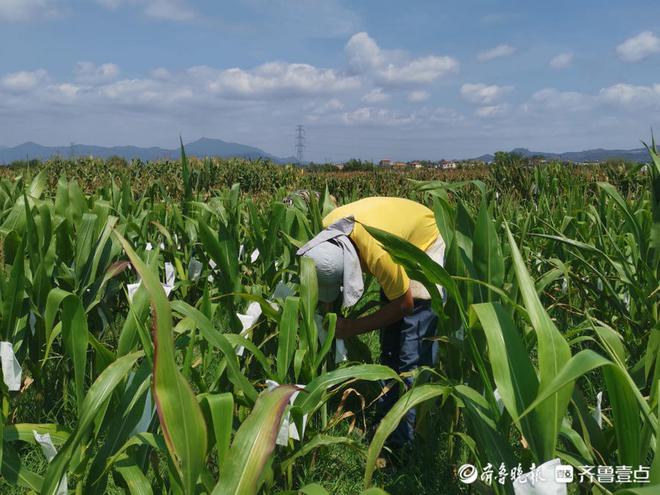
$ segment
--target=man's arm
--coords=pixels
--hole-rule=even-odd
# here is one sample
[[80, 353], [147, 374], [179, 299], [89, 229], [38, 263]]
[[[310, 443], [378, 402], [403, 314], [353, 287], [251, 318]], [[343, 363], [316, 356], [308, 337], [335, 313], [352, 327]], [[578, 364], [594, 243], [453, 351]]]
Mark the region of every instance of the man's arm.
[[409, 314], [413, 311], [414, 304], [410, 287], [402, 296], [401, 296], [389, 302], [375, 312], [367, 316], [356, 319], [348, 319], [338, 318], [335, 333], [335, 338], [347, 338], [378, 329], [386, 327], [401, 320], [405, 316]]

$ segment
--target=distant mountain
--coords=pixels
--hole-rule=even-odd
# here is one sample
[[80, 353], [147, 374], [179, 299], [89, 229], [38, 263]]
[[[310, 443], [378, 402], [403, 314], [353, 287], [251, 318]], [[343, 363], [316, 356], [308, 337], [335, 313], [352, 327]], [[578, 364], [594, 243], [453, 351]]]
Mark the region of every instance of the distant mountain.
[[[33, 142], [27, 142], [13, 147], [0, 147], [0, 163], [8, 164], [15, 160], [36, 159], [46, 159], [56, 156], [66, 157], [77, 156], [93, 156], [101, 158], [107, 158], [111, 156], [119, 156], [128, 160], [138, 158], [144, 161], [164, 159], [177, 159], [180, 155], [179, 148], [169, 149], [154, 147], [119, 146], [111, 147], [73, 144], [69, 146], [43, 146]], [[189, 156], [206, 157], [237, 157], [249, 159], [265, 158], [278, 163], [291, 163], [296, 161], [294, 157], [281, 158], [270, 154], [258, 148], [237, 143], [226, 142], [219, 139], [203, 138], [185, 145], [186, 152]]]
[[[625, 150], [618, 150], [596, 149], [574, 152], [555, 153], [531, 151], [525, 148], [514, 148], [511, 152], [520, 154], [526, 157], [541, 156], [548, 160], [580, 162], [602, 162], [611, 159], [618, 159], [636, 162], [647, 162], [649, 159], [648, 151], [644, 148]], [[475, 159], [488, 162], [493, 161], [495, 155], [487, 154], [481, 156]]]
[[474, 160], [476, 160], [486, 162], [492, 162], [494, 159], [494, 155], [490, 154], [486, 154], [482, 155], [473, 159]]

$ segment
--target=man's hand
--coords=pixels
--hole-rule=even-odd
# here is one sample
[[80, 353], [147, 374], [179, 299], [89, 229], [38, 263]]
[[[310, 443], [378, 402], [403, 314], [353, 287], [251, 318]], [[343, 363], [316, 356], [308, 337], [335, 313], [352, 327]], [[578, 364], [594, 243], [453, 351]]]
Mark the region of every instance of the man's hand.
[[367, 316], [355, 319], [345, 319], [338, 316], [335, 329], [335, 337], [342, 339], [353, 337], [373, 330], [385, 328], [401, 319], [412, 312], [414, 308], [414, 302], [409, 288], [402, 296], [388, 303], [377, 311]]
[[342, 339], [348, 338], [357, 335], [353, 328], [351, 324], [353, 320], [338, 317], [336, 322], [335, 331], [335, 338]]

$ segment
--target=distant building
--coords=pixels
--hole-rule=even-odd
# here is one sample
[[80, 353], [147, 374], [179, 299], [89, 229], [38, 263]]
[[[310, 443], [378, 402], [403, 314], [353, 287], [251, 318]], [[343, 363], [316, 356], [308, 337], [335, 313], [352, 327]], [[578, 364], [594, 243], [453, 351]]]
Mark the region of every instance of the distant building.
[[389, 159], [383, 159], [379, 161], [379, 166], [384, 167], [388, 167], [393, 165], [393, 161]]

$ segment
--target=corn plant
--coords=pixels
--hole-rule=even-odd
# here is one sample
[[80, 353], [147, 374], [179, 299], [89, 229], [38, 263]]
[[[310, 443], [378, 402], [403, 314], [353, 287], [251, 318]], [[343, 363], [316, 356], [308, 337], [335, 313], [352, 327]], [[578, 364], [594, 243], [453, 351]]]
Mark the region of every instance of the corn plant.
[[[1, 382], [0, 460], [3, 488], [50, 494], [73, 490], [78, 493], [332, 494], [332, 485], [305, 477], [319, 456], [333, 448], [350, 449], [364, 462], [363, 494], [386, 493], [373, 485], [384, 479], [375, 468], [388, 436], [411, 406], [439, 416], [451, 463], [538, 465], [556, 457], [573, 466], [592, 464], [650, 465], [650, 484], [644, 487], [583, 484], [586, 491], [650, 494], [660, 481], [655, 451], [658, 416], [658, 278], [660, 162], [652, 144], [649, 165], [622, 174], [594, 169], [568, 170], [557, 165], [517, 170], [509, 179], [507, 170], [423, 171], [408, 175], [390, 171], [345, 175], [241, 161], [198, 160], [182, 154], [180, 162], [136, 163], [55, 160], [38, 167], [4, 169], [0, 183], [0, 342], [9, 343], [23, 372], [19, 391]], [[402, 195], [432, 206], [447, 247], [444, 268], [401, 239], [367, 227], [411, 277], [426, 284], [438, 315], [441, 356], [437, 367], [418, 370], [414, 387], [404, 393], [369, 441], [348, 422], [366, 412], [385, 382], [401, 382], [401, 377], [385, 366], [357, 362], [335, 363], [332, 345], [337, 314], [318, 315], [316, 271], [310, 260], [296, 258], [295, 250], [321, 229], [322, 219], [332, 208], [331, 194], [343, 202], [373, 194]], [[350, 315], [368, 312], [377, 303], [369, 291]], [[348, 342], [351, 356], [373, 352], [362, 341]], [[481, 482], [480, 490], [513, 494], [512, 483], [490, 487]], [[310, 188], [321, 193], [287, 197], [288, 190]], [[366, 405], [349, 411], [351, 394], [360, 396]], [[608, 178], [626, 182], [620, 191]], [[604, 406], [597, 406], [598, 392], [604, 392]], [[446, 303], [435, 284], [445, 287]], [[511, 179], [507, 190], [497, 183]]]

